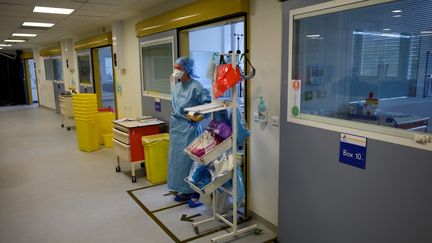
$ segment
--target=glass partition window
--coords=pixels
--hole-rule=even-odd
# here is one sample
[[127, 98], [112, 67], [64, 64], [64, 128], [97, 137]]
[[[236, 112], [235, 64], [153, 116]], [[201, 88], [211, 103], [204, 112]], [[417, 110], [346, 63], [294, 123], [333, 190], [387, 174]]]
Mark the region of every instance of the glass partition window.
[[[200, 77], [196, 79], [210, 92], [212, 88], [212, 81], [214, 78], [215, 65], [220, 63], [220, 54], [238, 50], [244, 54], [245, 34], [244, 20], [243, 16], [238, 18], [232, 19], [181, 31], [182, 40], [182, 46], [187, 46], [188, 50], [184, 51], [194, 60], [196, 74]], [[241, 111], [244, 111], [244, 99], [245, 91], [244, 82], [237, 85], [239, 107]], [[231, 99], [231, 90], [228, 90], [220, 99]], [[241, 69], [244, 70], [244, 59], [236, 61], [240, 64]], [[231, 59], [227, 57], [223, 59], [227, 63], [231, 63]]]
[[79, 80], [80, 84], [87, 85], [92, 85], [92, 80], [91, 65], [90, 54], [88, 53], [84, 53], [86, 54], [81, 54], [77, 56], [78, 66], [79, 76]]
[[44, 59], [44, 64], [45, 70], [46, 80], [52, 80], [61, 81], [63, 80], [62, 69], [62, 62], [61, 57], [48, 57]]
[[52, 60], [53, 76], [54, 80], [61, 81], [63, 80], [62, 67], [62, 62], [61, 57], [55, 57], [50, 60]]
[[145, 42], [141, 43], [142, 72], [142, 80], [144, 89], [144, 93], [151, 94], [162, 94], [169, 95], [171, 94], [170, 87], [170, 76], [173, 71], [173, 39], [169, 37], [170, 38], [166, 38], [154, 41]]
[[[346, 7], [342, 10], [330, 10], [310, 12], [306, 14], [293, 15], [292, 45], [291, 79], [301, 81], [301, 90], [300, 109], [304, 119], [319, 119], [319, 117], [327, 117], [407, 130], [432, 133], [432, 99], [431, 95], [432, 59], [429, 54], [432, 49], [432, 21], [429, 16], [432, 9], [432, 2], [424, 0], [405, 0], [354, 8]], [[352, 122], [346, 125], [356, 127]]]
[[53, 72], [53, 68], [52, 63], [50, 58], [47, 58], [45, 59], [44, 60], [45, 76], [46, 80], [54, 80]]

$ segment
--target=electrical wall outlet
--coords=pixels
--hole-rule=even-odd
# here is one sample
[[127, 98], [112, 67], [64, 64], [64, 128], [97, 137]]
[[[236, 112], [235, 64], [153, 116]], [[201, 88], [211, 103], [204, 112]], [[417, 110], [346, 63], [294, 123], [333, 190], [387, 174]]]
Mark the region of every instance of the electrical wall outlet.
[[259, 116], [257, 112], [253, 113], [253, 120], [259, 122]]
[[279, 117], [277, 116], [272, 116], [272, 125], [278, 127], [279, 125]]

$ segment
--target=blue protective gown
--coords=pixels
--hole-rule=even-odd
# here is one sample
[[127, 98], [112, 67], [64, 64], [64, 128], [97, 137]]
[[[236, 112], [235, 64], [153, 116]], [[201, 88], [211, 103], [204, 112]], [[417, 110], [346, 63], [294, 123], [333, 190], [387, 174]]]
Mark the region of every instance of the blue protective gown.
[[190, 193], [194, 192], [184, 180], [189, 175], [193, 161], [184, 153], [184, 149], [197, 137], [201, 134], [202, 130], [201, 126], [199, 123], [191, 121], [185, 118], [186, 112], [185, 113], [184, 108], [200, 105], [211, 101], [210, 100], [209, 92], [196, 80], [191, 79], [183, 83], [179, 82], [175, 85], [172, 96], [172, 106], [173, 110], [170, 119], [170, 138], [168, 164], [168, 188], [171, 190], [182, 193]]

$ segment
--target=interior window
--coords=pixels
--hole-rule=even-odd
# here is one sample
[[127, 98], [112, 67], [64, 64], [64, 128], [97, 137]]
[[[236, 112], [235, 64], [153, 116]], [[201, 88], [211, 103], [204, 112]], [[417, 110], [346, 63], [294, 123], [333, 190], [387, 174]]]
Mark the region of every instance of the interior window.
[[169, 78], [172, 73], [173, 67], [173, 42], [172, 38], [165, 38], [159, 41], [143, 42], [141, 46], [142, 66], [143, 82], [145, 92], [156, 93], [160, 93], [170, 95], [170, 82]]
[[[188, 46], [188, 50], [182, 50], [184, 54], [189, 56], [194, 60], [196, 72], [199, 77], [197, 80], [202, 84], [205, 89], [211, 90], [211, 86], [214, 75], [214, 65], [221, 63], [220, 54], [238, 50], [242, 53], [244, 53], [244, 37], [245, 33], [244, 28], [244, 21], [243, 17], [198, 27], [181, 31], [181, 41], [183, 46]], [[241, 111], [244, 111], [244, 102], [245, 88], [243, 82], [237, 85], [238, 96], [240, 101], [238, 105]], [[225, 93], [223, 98], [230, 99], [231, 97], [231, 89]], [[244, 67], [244, 59], [242, 60], [237, 60], [243, 70]], [[223, 62], [230, 63], [232, 62], [228, 58], [224, 58]]]
[[431, 86], [432, 66], [429, 54], [432, 49], [432, 28], [427, 20], [432, 7], [432, 2], [424, 0], [406, 0], [328, 13], [318, 14], [308, 17], [294, 19], [293, 42], [292, 79], [302, 80], [301, 97], [301, 113], [329, 117], [402, 129], [432, 133], [432, 107]]
[[80, 84], [84, 84], [91, 85], [92, 83], [91, 65], [90, 54], [88, 53], [84, 53], [86, 54], [81, 54], [77, 56], [78, 63], [79, 79]]
[[53, 72], [53, 68], [52, 63], [50, 58], [49, 57], [45, 59], [44, 60], [45, 74], [46, 80], [54, 80]]
[[62, 64], [61, 57], [54, 57], [50, 60], [52, 60], [53, 76], [54, 80], [61, 81], [63, 80], [62, 68]]

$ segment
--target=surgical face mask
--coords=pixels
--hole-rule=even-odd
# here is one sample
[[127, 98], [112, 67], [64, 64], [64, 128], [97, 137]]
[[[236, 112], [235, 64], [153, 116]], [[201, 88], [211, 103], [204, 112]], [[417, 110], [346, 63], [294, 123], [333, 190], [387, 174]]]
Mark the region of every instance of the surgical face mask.
[[181, 79], [183, 77], [184, 73], [185, 72], [178, 69], [174, 69], [173, 72], [172, 76], [177, 79]]

